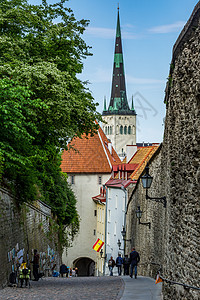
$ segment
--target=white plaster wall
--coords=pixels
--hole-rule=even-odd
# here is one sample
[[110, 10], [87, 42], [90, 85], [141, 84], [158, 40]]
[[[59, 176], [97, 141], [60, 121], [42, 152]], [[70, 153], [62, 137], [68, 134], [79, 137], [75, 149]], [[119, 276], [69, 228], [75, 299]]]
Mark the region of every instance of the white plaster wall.
[[[100, 175], [102, 178], [102, 184], [103, 184], [110, 178], [111, 174], [77, 174], [79, 175], [74, 174], [74, 184], [72, 184], [72, 188], [77, 198], [77, 209], [80, 216], [80, 230], [73, 242], [73, 246], [67, 249], [67, 255], [65, 250], [63, 256], [63, 262], [72, 268], [74, 260], [82, 257], [86, 257], [92, 259], [96, 262], [97, 257], [96, 252], [92, 248], [98, 237], [96, 233], [94, 236], [94, 230], [97, 230], [97, 218], [94, 214], [94, 210], [97, 210], [96, 205], [92, 198], [100, 193], [100, 188], [102, 185], [100, 185], [98, 180]], [[70, 179], [71, 175], [69, 175], [69, 183]]]
[[[136, 143], [136, 116], [134, 115], [128, 116], [130, 115], [114, 115], [110, 116], [103, 116], [103, 120], [107, 122], [107, 124], [103, 124], [102, 126], [103, 130], [106, 135], [111, 141], [114, 148], [117, 153], [120, 154], [122, 153], [122, 147], [124, 152], [126, 151], [126, 145], [135, 145]], [[124, 128], [126, 125], [128, 130], [128, 126], [131, 126], [131, 134], [120, 134], [120, 128], [121, 124]], [[112, 127], [112, 134], [106, 134], [106, 129], [105, 131], [106, 126], [108, 129], [108, 125]]]
[[[124, 249], [124, 241], [123, 243], [121, 232], [124, 225], [125, 211], [125, 193], [122, 189], [118, 188], [109, 188], [108, 186], [107, 207], [107, 225], [106, 242], [106, 246], [107, 262], [110, 258], [110, 256], [113, 256], [115, 262], [119, 252], [123, 257], [124, 255], [124, 251], [119, 249], [117, 242], [118, 242], [118, 238], [121, 242], [121, 249]], [[105, 273], [108, 274], [108, 267], [106, 263], [106, 268]], [[114, 273], [117, 273], [117, 269], [115, 266], [114, 271]]]

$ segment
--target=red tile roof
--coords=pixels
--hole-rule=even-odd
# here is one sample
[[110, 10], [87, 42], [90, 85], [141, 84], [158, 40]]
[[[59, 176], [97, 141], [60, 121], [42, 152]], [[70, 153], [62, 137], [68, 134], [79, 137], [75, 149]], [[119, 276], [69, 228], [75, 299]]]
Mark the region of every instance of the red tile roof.
[[112, 179], [112, 178], [108, 180], [105, 185], [111, 187], [119, 188], [123, 187], [125, 188], [129, 186], [131, 184], [135, 182], [129, 179], [128, 180], [118, 179]]
[[137, 166], [136, 168], [129, 178], [133, 180], [138, 180], [139, 177], [143, 171], [147, 163], [156, 151], [158, 150], [159, 146], [158, 144], [154, 146], [143, 147], [138, 149], [138, 151], [137, 151], [129, 162], [129, 164], [137, 164]]
[[117, 165], [121, 163], [121, 161], [112, 146], [112, 155], [108, 148], [109, 141], [105, 135], [100, 127], [99, 128], [98, 133], [93, 136], [89, 135], [87, 138], [84, 134], [81, 138], [75, 138], [70, 142], [68, 151], [64, 150], [62, 155], [62, 159], [61, 168], [63, 172], [70, 173], [111, 173], [112, 167], [113, 165]]

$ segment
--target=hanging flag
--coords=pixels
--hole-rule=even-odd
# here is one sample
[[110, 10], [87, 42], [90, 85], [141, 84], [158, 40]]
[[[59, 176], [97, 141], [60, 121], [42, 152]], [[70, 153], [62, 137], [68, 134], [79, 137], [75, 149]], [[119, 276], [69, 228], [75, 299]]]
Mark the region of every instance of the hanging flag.
[[93, 246], [93, 249], [98, 252], [99, 252], [102, 247], [104, 244], [104, 242], [102, 240], [98, 239], [97, 240]]
[[155, 284], [156, 284], [163, 281], [160, 277], [158, 273], [156, 279]]

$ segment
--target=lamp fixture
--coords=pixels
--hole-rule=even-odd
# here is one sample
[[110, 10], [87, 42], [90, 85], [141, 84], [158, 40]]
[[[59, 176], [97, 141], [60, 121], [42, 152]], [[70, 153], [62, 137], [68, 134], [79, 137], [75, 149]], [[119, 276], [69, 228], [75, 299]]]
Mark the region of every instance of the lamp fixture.
[[103, 255], [103, 250], [101, 249], [99, 253], [100, 253], [101, 258], [102, 258], [106, 259], [107, 257], [106, 253], [104, 258]]
[[146, 173], [145, 175], [141, 177], [143, 188], [147, 189], [146, 190], [146, 199], [152, 200], [158, 202], [163, 203], [163, 207], [167, 208], [166, 207], [166, 197], [164, 196], [159, 198], [155, 197], [150, 197], [148, 194], [148, 190], [150, 187], [152, 183], [153, 177], [149, 175], [149, 169], [148, 162], [145, 168]]
[[117, 242], [119, 249], [120, 250], [124, 251], [125, 250], [120, 248], [121, 246], [121, 242], [118, 238], [118, 242]]
[[149, 226], [149, 229], [151, 229], [151, 223], [150, 222], [146, 222], [146, 223], [140, 221], [140, 220], [142, 216], [143, 211], [140, 210], [140, 206], [139, 205], [136, 211], [136, 216], [139, 220], [139, 224]]
[[126, 231], [124, 225], [123, 228], [121, 232], [123, 240], [126, 241], [131, 241], [131, 239], [125, 239], [126, 235]]

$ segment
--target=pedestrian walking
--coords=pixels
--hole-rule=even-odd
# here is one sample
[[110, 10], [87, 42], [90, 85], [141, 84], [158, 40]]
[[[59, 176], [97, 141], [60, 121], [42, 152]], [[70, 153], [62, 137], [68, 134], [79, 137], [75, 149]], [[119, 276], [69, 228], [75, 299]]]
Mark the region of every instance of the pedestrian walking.
[[123, 258], [124, 271], [124, 275], [129, 275], [130, 260], [131, 259], [127, 256], [129, 255], [125, 255], [124, 260]]
[[118, 275], [121, 276], [123, 262], [123, 258], [122, 258], [120, 253], [119, 253], [117, 258], [116, 261], [116, 266], [118, 269]]
[[115, 262], [112, 256], [111, 256], [108, 262], [109, 272], [110, 270], [110, 276], [113, 276], [113, 269], [115, 265]]
[[34, 249], [34, 255], [32, 263], [33, 263], [33, 272], [34, 280], [37, 281], [39, 280], [39, 276], [38, 272], [39, 266], [39, 254], [38, 254], [36, 249]]
[[132, 251], [130, 254], [131, 271], [130, 276], [132, 279], [133, 275], [133, 269], [135, 269], [135, 279], [137, 279], [137, 264], [139, 263], [140, 259], [139, 253], [136, 251], [134, 247], [133, 246]]

